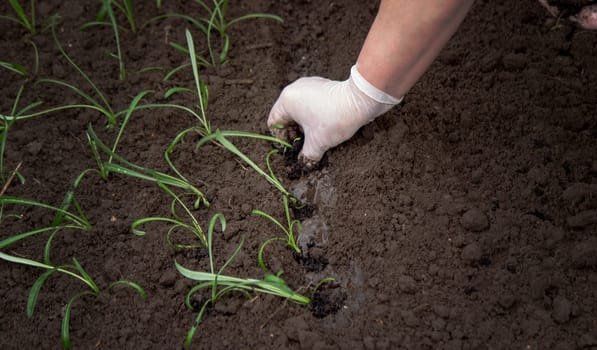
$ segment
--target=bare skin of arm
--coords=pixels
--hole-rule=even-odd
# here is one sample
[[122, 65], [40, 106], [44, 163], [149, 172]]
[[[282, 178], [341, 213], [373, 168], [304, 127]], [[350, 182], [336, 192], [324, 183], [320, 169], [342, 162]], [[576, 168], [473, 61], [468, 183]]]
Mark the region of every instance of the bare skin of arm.
[[397, 97], [405, 95], [424, 73], [459, 26], [468, 12], [474, 0], [382, 0], [378, 13], [363, 46], [357, 61], [357, 67], [362, 76], [374, 86], [390, 95]]
[[308, 77], [299, 79], [285, 88], [271, 110], [267, 121], [272, 134], [280, 138], [291, 139], [296, 135], [298, 126], [304, 131], [305, 141], [298, 160], [308, 168], [314, 167], [326, 151], [349, 139], [361, 127], [387, 111], [400, 102], [400, 98], [406, 94], [428, 68], [461, 23], [474, 0], [382, 0], [379, 11], [365, 41], [356, 64], [351, 70], [350, 77], [344, 81], [334, 81], [318, 77]]

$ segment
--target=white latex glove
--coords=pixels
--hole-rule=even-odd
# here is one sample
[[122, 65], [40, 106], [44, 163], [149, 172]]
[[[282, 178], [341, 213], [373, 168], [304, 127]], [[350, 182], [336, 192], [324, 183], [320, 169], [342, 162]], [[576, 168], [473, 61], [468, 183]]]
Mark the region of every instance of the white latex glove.
[[273, 135], [280, 138], [289, 140], [296, 136], [296, 126], [302, 128], [305, 138], [303, 147], [299, 155], [299, 161], [308, 168], [314, 168], [327, 150], [349, 139], [364, 125], [370, 122], [380, 115], [386, 112], [402, 100], [389, 95], [378, 89], [365, 80], [358, 71], [356, 66], [352, 66], [350, 78], [344, 81], [334, 81], [318, 77], [301, 78], [286, 87], [270, 111], [268, 125]]

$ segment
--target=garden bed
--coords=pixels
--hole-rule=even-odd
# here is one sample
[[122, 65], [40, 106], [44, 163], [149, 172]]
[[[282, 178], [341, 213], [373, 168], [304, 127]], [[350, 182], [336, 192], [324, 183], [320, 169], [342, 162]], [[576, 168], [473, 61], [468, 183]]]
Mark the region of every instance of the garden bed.
[[[201, 349], [388, 349], [405, 348], [456, 349], [491, 348], [569, 349], [597, 347], [597, 119], [597, 34], [552, 20], [536, 2], [476, 2], [468, 18], [426, 74], [399, 106], [365, 127], [349, 141], [328, 152], [322, 169], [296, 176], [292, 158], [273, 153], [270, 165], [283, 184], [311, 209], [293, 213], [304, 225], [299, 238], [305, 256], [298, 258], [284, 242], [275, 241], [264, 250], [266, 265], [296, 291], [309, 297], [322, 277], [334, 277], [314, 294], [316, 302], [305, 306], [268, 294], [229, 294], [206, 312], [190, 347]], [[112, 172], [106, 179], [90, 172], [75, 189], [75, 196], [92, 227], [87, 230], [64, 230], [53, 238], [51, 259], [57, 264], [68, 264], [74, 256], [105, 293], [82, 296], [71, 305], [70, 336], [74, 349], [180, 349], [198, 313], [185, 307], [185, 295], [196, 283], [177, 272], [175, 262], [198, 271], [210, 269], [204, 249], [175, 249], [167, 243], [168, 224], [145, 223], [143, 237], [131, 233], [131, 224], [144, 217], [169, 217], [172, 198], [154, 183]], [[283, 17], [283, 25], [269, 18], [244, 21], [231, 28], [229, 62], [198, 71], [210, 90], [207, 115], [213, 129], [244, 131], [267, 135], [266, 115], [283, 87], [300, 76], [316, 75], [345, 80], [376, 13], [376, 4], [353, 0], [339, 2], [250, 0], [230, 3], [230, 18], [253, 12], [267, 12]], [[140, 91], [150, 90], [141, 103], [176, 103], [197, 110], [197, 94], [182, 91], [167, 99], [163, 96], [173, 85], [195, 89], [190, 66], [163, 82], [164, 73], [190, 59], [167, 43], [173, 40], [185, 46], [185, 27], [191, 29], [199, 52], [205, 54], [205, 41], [193, 27], [177, 17], [155, 21], [136, 32], [120, 31], [127, 78], [119, 81], [119, 62], [104, 51], [115, 51], [114, 34], [109, 26], [79, 29], [99, 11], [98, 1], [48, 1], [38, 2], [38, 30], [55, 12], [61, 15], [56, 34], [69, 56], [88, 74], [116, 110], [125, 109]], [[257, 208], [283, 221], [284, 213], [280, 191], [231, 152], [210, 143], [196, 150], [197, 137], [187, 137], [169, 156], [183, 175], [206, 195], [212, 205], [191, 210], [204, 230], [215, 213], [223, 213], [228, 225], [223, 232], [216, 228], [213, 243], [217, 266], [221, 266], [243, 239], [244, 246], [225, 272], [232, 276], [263, 279], [264, 273], [257, 264], [260, 244], [282, 233], [272, 222], [251, 212]], [[90, 124], [100, 139], [112, 144], [120, 129], [106, 127], [106, 117], [91, 109], [70, 109], [14, 123], [6, 142], [5, 173], [19, 166], [26, 183], [13, 179], [5, 194], [59, 207], [79, 173], [97, 166], [85, 136]], [[1, 261], [0, 266], [0, 349], [59, 349], [61, 324], [69, 299], [87, 287], [67, 275], [54, 274], [44, 283], [31, 319], [25, 314], [29, 291], [44, 269]], [[15, 23], [0, 20], [2, 61], [22, 63], [30, 72], [35, 68], [32, 40], [39, 50], [39, 73], [27, 79], [0, 67], [0, 113], [8, 115], [21, 85], [25, 84], [20, 106], [43, 100], [38, 109], [81, 102], [81, 97], [60, 86], [34, 83], [39, 78], [61, 79], [86, 89], [88, 85], [59, 52], [49, 29], [32, 35]], [[194, 117], [175, 109], [149, 108], [132, 113], [116, 152], [127, 161], [173, 175], [163, 154], [178, 133], [199, 123]], [[55, 213], [38, 207], [5, 205], [0, 239], [52, 224]], [[189, 2], [167, 0], [159, 10], [153, 0], [134, 5], [138, 23], [175, 10], [198, 18], [202, 8]], [[2, 249], [2, 253], [41, 261], [48, 236], [41, 233]], [[256, 139], [230, 138], [236, 146], [263, 169], [272, 143]], [[148, 298], [123, 285], [105, 291], [111, 282], [124, 279], [140, 285]], [[193, 237], [177, 230], [171, 235], [176, 242], [194, 243]], [[13, 13], [7, 2], [1, 3], [0, 14]], [[193, 305], [199, 305], [208, 293], [197, 293]]]

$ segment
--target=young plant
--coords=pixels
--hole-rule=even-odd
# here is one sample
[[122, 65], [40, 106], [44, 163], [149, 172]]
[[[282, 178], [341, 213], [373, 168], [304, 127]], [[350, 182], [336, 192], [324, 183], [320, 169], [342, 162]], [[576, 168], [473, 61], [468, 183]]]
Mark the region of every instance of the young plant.
[[[47, 232], [51, 232], [44, 249], [43, 262], [19, 256], [8, 254], [0, 251], [0, 259], [13, 263], [45, 269], [46, 271], [41, 274], [31, 287], [27, 303], [26, 311], [29, 318], [33, 315], [42, 286], [51, 275], [57, 272], [74, 278], [85, 284], [89, 289], [78, 293], [69, 300], [64, 309], [61, 334], [62, 344], [65, 349], [70, 349], [71, 344], [69, 332], [70, 316], [72, 307], [75, 301], [85, 295], [100, 296], [101, 290], [77, 260], [74, 256], [71, 264], [56, 265], [51, 262], [50, 257], [51, 243], [56, 234], [66, 229], [85, 230], [90, 229], [90, 224], [82, 213], [78, 215], [64, 210], [60, 208], [24, 199], [4, 196], [0, 198], [0, 205], [14, 204], [38, 207], [52, 210], [56, 212], [56, 218], [51, 226], [15, 235], [0, 241], [0, 250], [24, 239]], [[123, 285], [133, 288], [145, 299], [147, 293], [137, 284], [127, 280], [120, 280], [110, 284], [105, 290], [109, 291], [116, 286]]]
[[[152, 222], [163, 222], [171, 225], [166, 236], [169, 244], [175, 249], [184, 249], [195, 248], [200, 246], [205, 247], [207, 243], [204, 232], [192, 212], [183, 199], [186, 195], [195, 197], [193, 206], [196, 210], [200, 205], [209, 206], [210, 204], [205, 195], [193, 185], [172, 165], [172, 169], [178, 176], [173, 176], [134, 164], [126, 160], [115, 153], [116, 143], [111, 149], [101, 141], [90, 125], [87, 132], [88, 141], [95, 159], [98, 165], [100, 173], [105, 180], [111, 172], [154, 182], [173, 199], [171, 205], [171, 218], [157, 216], [142, 218], [132, 223], [132, 232], [139, 236], [145, 235], [145, 231], [141, 230], [140, 226]], [[188, 231], [198, 239], [201, 244], [175, 244], [172, 238], [173, 233], [180, 229]], [[189, 225], [177, 212], [177, 207], [181, 207], [186, 215], [191, 220]], [[169, 188], [175, 187], [185, 191], [181, 194], [177, 194]], [[99, 152], [105, 153], [109, 157], [108, 161], [104, 162]]]
[[17, 16], [17, 18], [9, 16], [4, 15], [0, 15], [0, 19], [11, 21], [19, 24], [26, 28], [30, 34], [35, 35], [36, 33], [36, 26], [35, 17], [36, 19], [35, 10], [35, 0], [30, 0], [30, 15], [28, 15], [24, 8], [21, 4], [19, 0], [8, 0], [9, 3]]
[[124, 28], [118, 24], [114, 10], [114, 7], [124, 14], [129, 24], [130, 29], [133, 33], [137, 32], [132, 0], [124, 0], [120, 1], [114, 0], [102, 0], [102, 6], [96, 17], [95, 21], [85, 23], [81, 28], [84, 29], [94, 26], [101, 25], [106, 25], [111, 26], [114, 33], [114, 37], [116, 46], [116, 54], [109, 52], [110, 55], [118, 59], [119, 67], [119, 79], [123, 81], [126, 77], [126, 71], [122, 54], [120, 39], [120, 30]]
[[[285, 240], [288, 246], [297, 254], [301, 255], [302, 253], [297, 240], [299, 236], [295, 236], [295, 230], [300, 231], [301, 229], [301, 222], [296, 219], [292, 219], [290, 213], [288, 196], [283, 194], [282, 197], [284, 209], [285, 217], [285, 223], [283, 224], [277, 219], [271, 215], [261, 210], [256, 209], [252, 210], [252, 214], [260, 216], [265, 218], [271, 221], [277, 226], [284, 232], [285, 236], [284, 238], [278, 238], [281, 240]], [[266, 247], [264, 246], [260, 248], [260, 252]], [[270, 243], [268, 240], [266, 245]]]
[[[92, 26], [103, 25], [113, 26], [118, 24], [109, 17], [115, 17], [114, 8], [118, 10], [125, 16], [129, 24], [129, 28], [134, 34], [137, 30], [137, 28], [134, 13], [134, 8], [132, 0], [101, 0], [102, 5], [96, 16], [95, 20], [90, 22], [85, 23], [81, 28], [87, 28]], [[113, 23], [107, 23], [106, 18], [107, 17]], [[121, 29], [124, 27], [117, 26]], [[112, 12], [112, 15], [109, 13]]]
[[[206, 38], [208, 53], [208, 58], [199, 55], [200, 64], [204, 66], [214, 66], [225, 63], [227, 60], [231, 45], [230, 40], [229, 31], [231, 27], [240, 22], [251, 19], [271, 19], [282, 23], [283, 19], [276, 15], [264, 13], [251, 13], [234, 18], [230, 20], [227, 18], [228, 6], [228, 0], [212, 0], [211, 6], [208, 2], [200, 0], [194, 0], [206, 12], [205, 16], [198, 18], [183, 14], [177, 13], [170, 13], [155, 17], [148, 21], [143, 25], [165, 18], [177, 18], [182, 19], [192, 24], [202, 32]], [[174, 48], [185, 50], [182, 46], [175, 43], [170, 43]], [[219, 36], [219, 44], [215, 43], [214, 35]]]
[[[185, 193], [182, 195], [178, 195], [161, 183], [157, 183], [159, 187], [173, 198], [170, 208], [172, 218], [162, 217], [148, 217], [136, 220], [132, 223], [131, 228], [133, 233], [139, 236], [143, 236], [147, 233], [139, 228], [142, 225], [152, 222], [161, 222], [171, 225], [167, 232], [166, 238], [169, 245], [175, 250], [184, 249], [192, 249], [202, 247], [204, 248], [208, 246], [207, 240], [203, 231], [197, 220], [189, 208], [182, 199], [183, 196], [188, 195], [192, 195], [192, 193]], [[195, 236], [199, 240], [200, 244], [187, 244], [175, 243], [172, 237], [177, 230], [183, 230], [188, 232]], [[176, 207], [178, 206], [182, 207], [183, 211], [189, 218], [191, 223], [189, 225], [178, 213]]]
[[[240, 16], [230, 20], [227, 19], [228, 6], [229, 0], [212, 0], [213, 7], [209, 6], [205, 1], [199, 0], [194, 1], [207, 11], [208, 16], [199, 19], [207, 29], [203, 32], [206, 36], [208, 47], [209, 55], [212, 65], [226, 63], [230, 47], [229, 29], [234, 25], [242, 21], [253, 19], [271, 19], [283, 23], [283, 19], [276, 15], [264, 13], [252, 13]], [[212, 31], [216, 32], [220, 38], [219, 53], [216, 54], [213, 43]]]
[[66, 88], [82, 98], [88, 103], [63, 105], [28, 114], [12, 115], [5, 116], [1, 115], [10, 121], [32, 118], [47, 114], [70, 109], [88, 109], [97, 111], [106, 117], [107, 121], [107, 128], [115, 127], [118, 123], [118, 117], [129, 114], [136, 110], [140, 99], [144, 97], [152, 91], [147, 90], [138, 93], [131, 103], [129, 107], [118, 112], [114, 111], [104, 94], [91, 79], [68, 55], [63, 48], [58, 39], [56, 33], [56, 23], [57, 17], [54, 16], [50, 18], [52, 36], [59, 50], [63, 56], [68, 62], [87, 82], [93, 93], [93, 94], [88, 93], [77, 87], [67, 82], [55, 79], [40, 79], [34, 84], [51, 84]]
[[216, 271], [214, 264], [213, 239], [213, 232], [218, 221], [223, 232], [226, 227], [226, 222], [223, 214], [216, 214], [211, 218], [208, 229], [207, 236], [207, 245], [209, 260], [210, 272], [192, 271], [175, 262], [175, 267], [184, 277], [201, 282], [188, 292], [185, 303], [190, 310], [194, 309], [191, 304], [192, 296], [199, 291], [203, 289], [209, 289], [210, 293], [208, 298], [201, 307], [193, 325], [189, 331], [185, 340], [185, 344], [189, 346], [208, 307], [215, 304], [225, 296], [236, 291], [248, 296], [252, 293], [264, 293], [277, 296], [301, 305], [306, 305], [310, 303], [311, 299], [292, 290], [281, 277], [267, 273], [264, 278], [260, 280], [256, 279], [227, 276], [222, 274], [239, 253], [243, 244], [243, 240], [221, 267]]
[[54, 107], [44, 110], [28, 114], [15, 115], [5, 116], [7, 120], [28, 119], [51, 113], [69, 109], [77, 109], [79, 108], [95, 110], [104, 115], [107, 119], [107, 125], [111, 127], [115, 126], [117, 122], [116, 118], [116, 114], [99, 88], [92, 81], [73, 61], [64, 50], [57, 37], [56, 32], [56, 26], [57, 16], [50, 17], [50, 26], [53, 38], [59, 50], [72, 67], [74, 67], [88, 83], [93, 91], [97, 95], [97, 99], [75, 86], [66, 82], [54, 79], [41, 79], [35, 84], [48, 83], [68, 88], [88, 102], [88, 104], [76, 104]]
[[[110, 172], [121, 173], [119, 174], [130, 176], [160, 184], [179, 188], [196, 196], [194, 207], [197, 208], [202, 204], [208, 206], [210, 205], [204, 194], [187, 180], [186, 178], [173, 176], [148, 168], [137, 165], [124, 159], [103, 143], [90, 125], [87, 132], [88, 142], [103, 178], [107, 178]], [[110, 160], [105, 163], [100, 156], [100, 151], [108, 155]]]
[[[0, 114], [0, 180], [2, 184], [2, 189], [0, 196], [4, 194], [10, 182], [15, 176], [19, 179], [21, 183], [26, 182], [24, 178], [18, 171], [18, 169], [13, 170], [10, 174], [7, 173], [5, 167], [5, 159], [6, 145], [10, 128], [12, 127], [16, 119], [5, 116]], [[42, 103], [39, 102], [32, 103], [19, 110], [20, 99], [24, 89], [24, 85], [21, 85], [18, 91], [10, 113], [11, 116], [20, 116]]]

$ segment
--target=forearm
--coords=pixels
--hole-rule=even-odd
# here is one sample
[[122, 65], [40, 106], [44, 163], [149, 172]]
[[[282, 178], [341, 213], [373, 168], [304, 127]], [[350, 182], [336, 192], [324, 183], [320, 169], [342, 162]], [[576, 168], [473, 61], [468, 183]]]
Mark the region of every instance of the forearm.
[[405, 95], [427, 69], [459, 26], [469, 10], [474, 0], [382, 0], [379, 11], [365, 41], [357, 61], [358, 70], [364, 78], [377, 88], [393, 96], [398, 97]]

